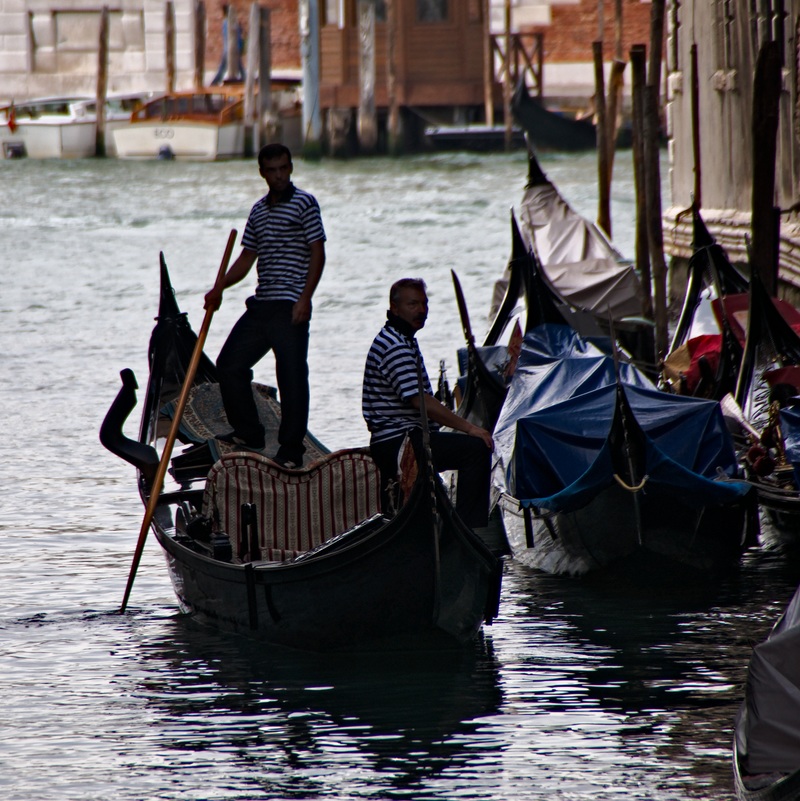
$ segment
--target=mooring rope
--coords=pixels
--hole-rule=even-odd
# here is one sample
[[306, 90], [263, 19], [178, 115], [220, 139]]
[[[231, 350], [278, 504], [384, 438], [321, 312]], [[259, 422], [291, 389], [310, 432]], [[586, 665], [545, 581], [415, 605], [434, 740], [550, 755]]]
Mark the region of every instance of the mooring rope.
[[614, 477], [618, 484], [624, 489], [630, 492], [635, 493], [640, 491], [643, 489], [649, 478], [649, 476], [645, 475], [641, 482], [637, 485], [628, 485], [619, 475], [615, 473]]

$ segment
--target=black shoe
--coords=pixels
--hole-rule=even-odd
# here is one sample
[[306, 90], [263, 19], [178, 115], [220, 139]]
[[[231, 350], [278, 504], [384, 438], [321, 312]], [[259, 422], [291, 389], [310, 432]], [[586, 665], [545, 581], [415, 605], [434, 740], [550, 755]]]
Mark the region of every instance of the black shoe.
[[238, 448], [258, 452], [262, 451], [265, 447], [265, 441], [263, 438], [260, 442], [248, 441], [238, 435], [234, 432], [229, 432], [215, 437], [218, 441], [230, 444]]

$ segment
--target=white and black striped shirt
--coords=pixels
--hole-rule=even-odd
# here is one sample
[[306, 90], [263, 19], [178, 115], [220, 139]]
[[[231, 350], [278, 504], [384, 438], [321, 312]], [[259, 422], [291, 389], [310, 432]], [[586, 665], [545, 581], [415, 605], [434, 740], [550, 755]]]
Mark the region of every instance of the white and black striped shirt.
[[257, 268], [258, 278], [256, 298], [260, 300], [285, 300], [296, 301], [301, 294], [306, 282], [310, 259], [310, 243], [326, 239], [318, 203], [313, 195], [290, 184], [288, 196], [274, 206], [269, 204], [269, 194], [260, 199], [252, 208], [243, 235], [242, 246], [258, 254]]
[[[409, 400], [419, 394], [417, 371], [417, 357], [422, 367], [424, 391], [432, 395], [432, 388], [415, 338], [405, 336], [387, 323], [374, 339], [366, 359], [362, 390], [362, 412], [373, 442], [385, 441], [416, 427], [422, 427], [419, 411], [410, 405]], [[438, 429], [438, 424], [429, 420], [431, 430]]]

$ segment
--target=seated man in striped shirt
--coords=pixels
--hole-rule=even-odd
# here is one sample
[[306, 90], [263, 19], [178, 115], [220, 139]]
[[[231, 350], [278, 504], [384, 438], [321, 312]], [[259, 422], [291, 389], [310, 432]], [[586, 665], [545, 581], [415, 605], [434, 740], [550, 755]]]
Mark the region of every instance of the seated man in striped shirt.
[[[428, 312], [426, 285], [422, 280], [405, 278], [398, 281], [391, 287], [387, 322], [375, 338], [366, 358], [362, 392], [362, 412], [371, 435], [370, 450], [381, 476], [381, 505], [385, 513], [390, 507], [389, 483], [396, 480], [398, 455], [406, 435], [410, 434], [418, 453], [421, 440], [420, 404], [424, 403], [429, 422], [432, 457], [436, 471], [459, 470], [456, 509], [463, 522], [474, 528], [485, 527], [488, 521], [491, 455], [494, 445], [489, 432], [456, 415], [434, 397], [415, 337], [425, 324]], [[422, 369], [424, 393], [420, 399], [417, 369], [418, 359]], [[440, 424], [455, 429], [461, 433], [438, 431]]]
[[251, 450], [262, 450], [265, 446], [265, 430], [259, 418], [251, 387], [253, 376], [252, 368], [269, 350], [274, 350], [281, 407], [281, 421], [278, 435], [279, 449], [273, 459], [286, 467], [302, 466], [309, 407], [309, 392], [307, 358], [312, 296], [320, 280], [325, 262], [325, 235], [318, 203], [314, 196], [294, 186], [290, 179], [293, 168], [290, 150], [278, 143], [264, 146], [258, 154], [259, 171], [270, 191], [252, 207], [243, 235], [241, 253], [224, 276], [221, 287], [213, 289], [205, 295], [205, 308], [217, 309], [221, 303], [223, 290], [243, 279], [257, 260], [258, 281], [255, 295], [247, 299], [245, 312], [233, 328], [217, 359], [218, 378], [226, 415], [234, 430], [217, 438]]

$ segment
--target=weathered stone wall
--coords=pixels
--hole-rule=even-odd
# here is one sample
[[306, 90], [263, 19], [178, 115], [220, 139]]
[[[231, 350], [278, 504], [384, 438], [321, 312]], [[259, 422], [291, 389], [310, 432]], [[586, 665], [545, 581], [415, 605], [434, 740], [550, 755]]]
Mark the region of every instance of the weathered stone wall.
[[[103, 2], [94, 0], [0, 0], [0, 102], [52, 95], [93, 95], [96, 90], [97, 58], [100, 18]], [[109, 8], [109, 56], [108, 93], [164, 90], [166, 83], [165, 0], [120, 0]], [[272, 63], [274, 71], [299, 70], [300, 62], [297, 3], [290, 0], [270, 0], [262, 5], [271, 9]], [[194, 72], [194, 0], [174, 0], [176, 89], [192, 87]], [[206, 6], [207, 29], [205, 67], [206, 83], [213, 77], [223, 52], [221, 3], [209, 2]], [[246, 35], [251, 4], [245, 0], [233, 2]]]

